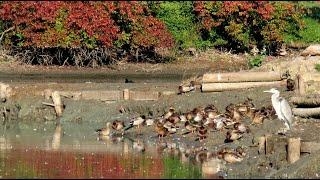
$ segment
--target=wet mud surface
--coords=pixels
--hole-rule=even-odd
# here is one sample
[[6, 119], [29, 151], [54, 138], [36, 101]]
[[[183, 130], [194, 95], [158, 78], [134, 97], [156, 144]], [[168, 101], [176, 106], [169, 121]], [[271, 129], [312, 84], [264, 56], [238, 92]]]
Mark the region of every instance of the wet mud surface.
[[[159, 139], [152, 126], [143, 126], [140, 131], [134, 128], [127, 131], [120, 143], [123, 152], [123, 141], [145, 143], [145, 152], [153, 152], [171, 154], [172, 158], [167, 161], [175, 161], [180, 162], [183, 155], [178, 149], [175, 153], [173, 146], [177, 149], [182, 146], [186, 149], [199, 149], [189, 154], [187, 159], [188, 163], [194, 161], [193, 166], [199, 170], [194, 174], [200, 173], [201, 163], [195, 160], [197, 155], [200, 151], [215, 153], [225, 147], [234, 148], [241, 147], [245, 150], [246, 154], [241, 162], [233, 163], [223, 162], [220, 176], [224, 178], [257, 178], [280, 177], [317, 177], [319, 170], [316, 164], [310, 166], [308, 159], [315, 154], [304, 154], [299, 161], [291, 165], [287, 164], [285, 146], [276, 148], [277, 150], [272, 154], [267, 155], [258, 153], [258, 147], [254, 146], [258, 137], [268, 134], [283, 137], [275, 133], [285, 126], [276, 118], [266, 120], [260, 125], [250, 125], [251, 119], [244, 118], [243, 122], [250, 127], [251, 132], [244, 134], [242, 138], [230, 143], [225, 143], [227, 129], [220, 131], [209, 131], [206, 139], [200, 142], [195, 134], [182, 135], [180, 130], [175, 134]], [[74, 151], [76, 141], [82, 144], [80, 150], [92, 148], [93, 144], [97, 147], [97, 135], [94, 131], [98, 128], [104, 127], [106, 123], [116, 120], [123, 120], [127, 126], [131, 118], [143, 115], [152, 118], [162, 116], [170, 107], [174, 107], [178, 113], [183, 113], [191, 110], [196, 107], [214, 104], [220, 112], [225, 112], [225, 107], [231, 103], [238, 104], [250, 97], [257, 108], [271, 105], [270, 94], [262, 92], [268, 88], [253, 88], [253, 89], [212, 93], [202, 93], [198, 90], [182, 95], [173, 95], [163, 96], [157, 101], [126, 101], [104, 102], [92, 100], [75, 100], [62, 98], [66, 107], [60, 120], [62, 128], [61, 145], [60, 149]], [[5, 107], [13, 114], [11, 118], [2, 118], [2, 132], [6, 132], [13, 142], [17, 139], [25, 145], [37, 143], [45, 149], [45, 145], [49, 140], [54, 132], [56, 119], [54, 109], [48, 106], [43, 105], [42, 102], [49, 102], [39, 93], [48, 87], [57, 90], [121, 90], [125, 88], [136, 90], [153, 90], [162, 91], [167, 90], [176, 91], [180, 82], [174, 79], [173, 82], [162, 81], [158, 82], [130, 83], [102, 83], [98, 82], [48, 83], [13, 82], [8, 84], [13, 86], [17, 93], [10, 100], [1, 104], [1, 108]], [[297, 117], [295, 120], [296, 124], [291, 132], [285, 136], [290, 137], [299, 137], [303, 140], [320, 142], [319, 132], [320, 124], [317, 119], [302, 119]], [[280, 87], [280, 94], [287, 99], [294, 94]], [[35, 137], [43, 137], [49, 133], [47, 140], [41, 138], [37, 141]], [[293, 167], [297, 165], [300, 169], [297, 173]], [[99, 151], [105, 151], [105, 148], [98, 147]], [[136, 177], [155, 177], [149, 176], [137, 175]], [[125, 109], [124, 113], [119, 112], [120, 108]], [[195, 177], [193, 173], [185, 177]], [[315, 156], [312, 161], [318, 161]], [[116, 144], [117, 140], [110, 141]], [[115, 145], [115, 149], [120, 148]], [[208, 177], [203, 175], [201, 177]]]

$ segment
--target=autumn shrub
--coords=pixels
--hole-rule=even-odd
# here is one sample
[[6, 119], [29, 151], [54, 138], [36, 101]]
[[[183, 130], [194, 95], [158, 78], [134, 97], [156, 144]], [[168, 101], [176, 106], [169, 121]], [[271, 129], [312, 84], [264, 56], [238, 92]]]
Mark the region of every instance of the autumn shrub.
[[269, 52], [275, 52], [284, 41], [284, 36], [286, 33], [296, 35], [303, 25], [302, 18], [303, 9], [299, 8], [295, 3], [288, 2], [272, 1], [200, 1], [194, 3], [194, 10], [197, 16], [197, 18], [202, 27], [200, 28], [201, 35], [204, 40], [209, 40], [217, 47], [226, 47], [238, 51], [248, 51], [252, 45], [257, 45], [260, 50], [265, 45]]
[[[152, 16], [145, 2], [129, 1], [120, 1], [116, 2], [108, 1], [26, 1], [11, 1], [1, 3], [0, 19], [4, 22], [3, 28], [14, 26], [15, 30], [8, 35], [4, 41], [4, 45], [8, 47], [13, 47], [17, 51], [21, 51], [37, 53], [42, 53], [46, 52], [43, 57], [51, 56], [49, 64], [57, 64], [61, 65], [66, 62], [73, 65], [77, 65], [84, 64], [77, 62], [83, 59], [94, 58], [94, 62], [100, 62], [107, 63], [118, 57], [114, 56], [120, 48], [127, 56], [139, 59], [140, 53], [147, 53], [152, 56], [154, 47], [171, 47], [174, 43], [171, 35], [162, 21]], [[64, 52], [65, 56], [61, 56], [62, 59], [57, 59], [48, 54], [55, 54], [55, 51]], [[42, 63], [43, 59], [39, 60], [40, 57], [27, 60], [30, 63]], [[101, 53], [103, 58], [100, 57]]]

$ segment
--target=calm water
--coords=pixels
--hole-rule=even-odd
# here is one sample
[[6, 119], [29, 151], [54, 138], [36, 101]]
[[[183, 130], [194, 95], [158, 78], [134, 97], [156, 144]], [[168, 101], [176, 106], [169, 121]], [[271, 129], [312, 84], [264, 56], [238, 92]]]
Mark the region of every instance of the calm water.
[[54, 123], [39, 123], [35, 124], [17, 123], [9, 125], [1, 126], [0, 143], [0, 178], [218, 178], [218, 176], [207, 172], [203, 172], [201, 164], [182, 157], [181, 153], [177, 151], [167, 151], [163, 148], [161, 149], [159, 144], [155, 143], [145, 142], [145, 140], [128, 138], [98, 139], [93, 130], [100, 125], [89, 123], [78, 124], [64, 123], [57, 127]]

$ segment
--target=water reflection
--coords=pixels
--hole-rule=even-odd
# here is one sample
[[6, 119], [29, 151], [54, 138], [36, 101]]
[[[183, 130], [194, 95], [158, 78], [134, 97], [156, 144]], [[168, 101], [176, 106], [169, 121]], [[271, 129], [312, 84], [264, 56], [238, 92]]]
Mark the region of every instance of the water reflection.
[[[144, 139], [139, 136], [134, 138], [117, 136], [97, 138], [96, 134], [92, 134], [90, 129], [82, 132], [85, 136], [79, 136], [74, 132], [68, 132], [72, 129], [81, 129], [82, 127], [70, 127], [59, 123], [48, 126], [46, 132], [34, 131], [34, 127], [25, 127], [24, 131], [20, 132], [21, 138], [16, 137], [15, 131], [7, 131], [8, 135], [0, 137], [0, 147], [1, 153], [0, 162], [0, 177], [3, 178], [218, 178], [218, 173], [223, 170], [224, 166], [222, 162], [215, 157], [213, 153], [199, 147], [190, 147], [185, 144], [176, 142], [158, 141], [158, 139]], [[26, 142], [25, 139], [33, 139]]]

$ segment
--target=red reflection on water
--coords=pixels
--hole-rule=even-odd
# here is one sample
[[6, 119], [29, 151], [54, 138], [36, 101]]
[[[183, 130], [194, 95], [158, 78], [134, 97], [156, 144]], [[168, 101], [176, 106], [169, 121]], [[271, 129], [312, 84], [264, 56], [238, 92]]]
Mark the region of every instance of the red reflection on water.
[[37, 149], [13, 149], [5, 152], [1, 152], [1, 169], [0, 174], [2, 178], [17, 178], [26, 177], [33, 178], [31, 177], [44, 178], [142, 178], [160, 178], [163, 173], [164, 169], [163, 163], [160, 157], [154, 158], [156, 157], [150, 158], [149, 156], [133, 155], [131, 154], [123, 155], [111, 153], [91, 153], [75, 152], [53, 151], [48, 151]]

